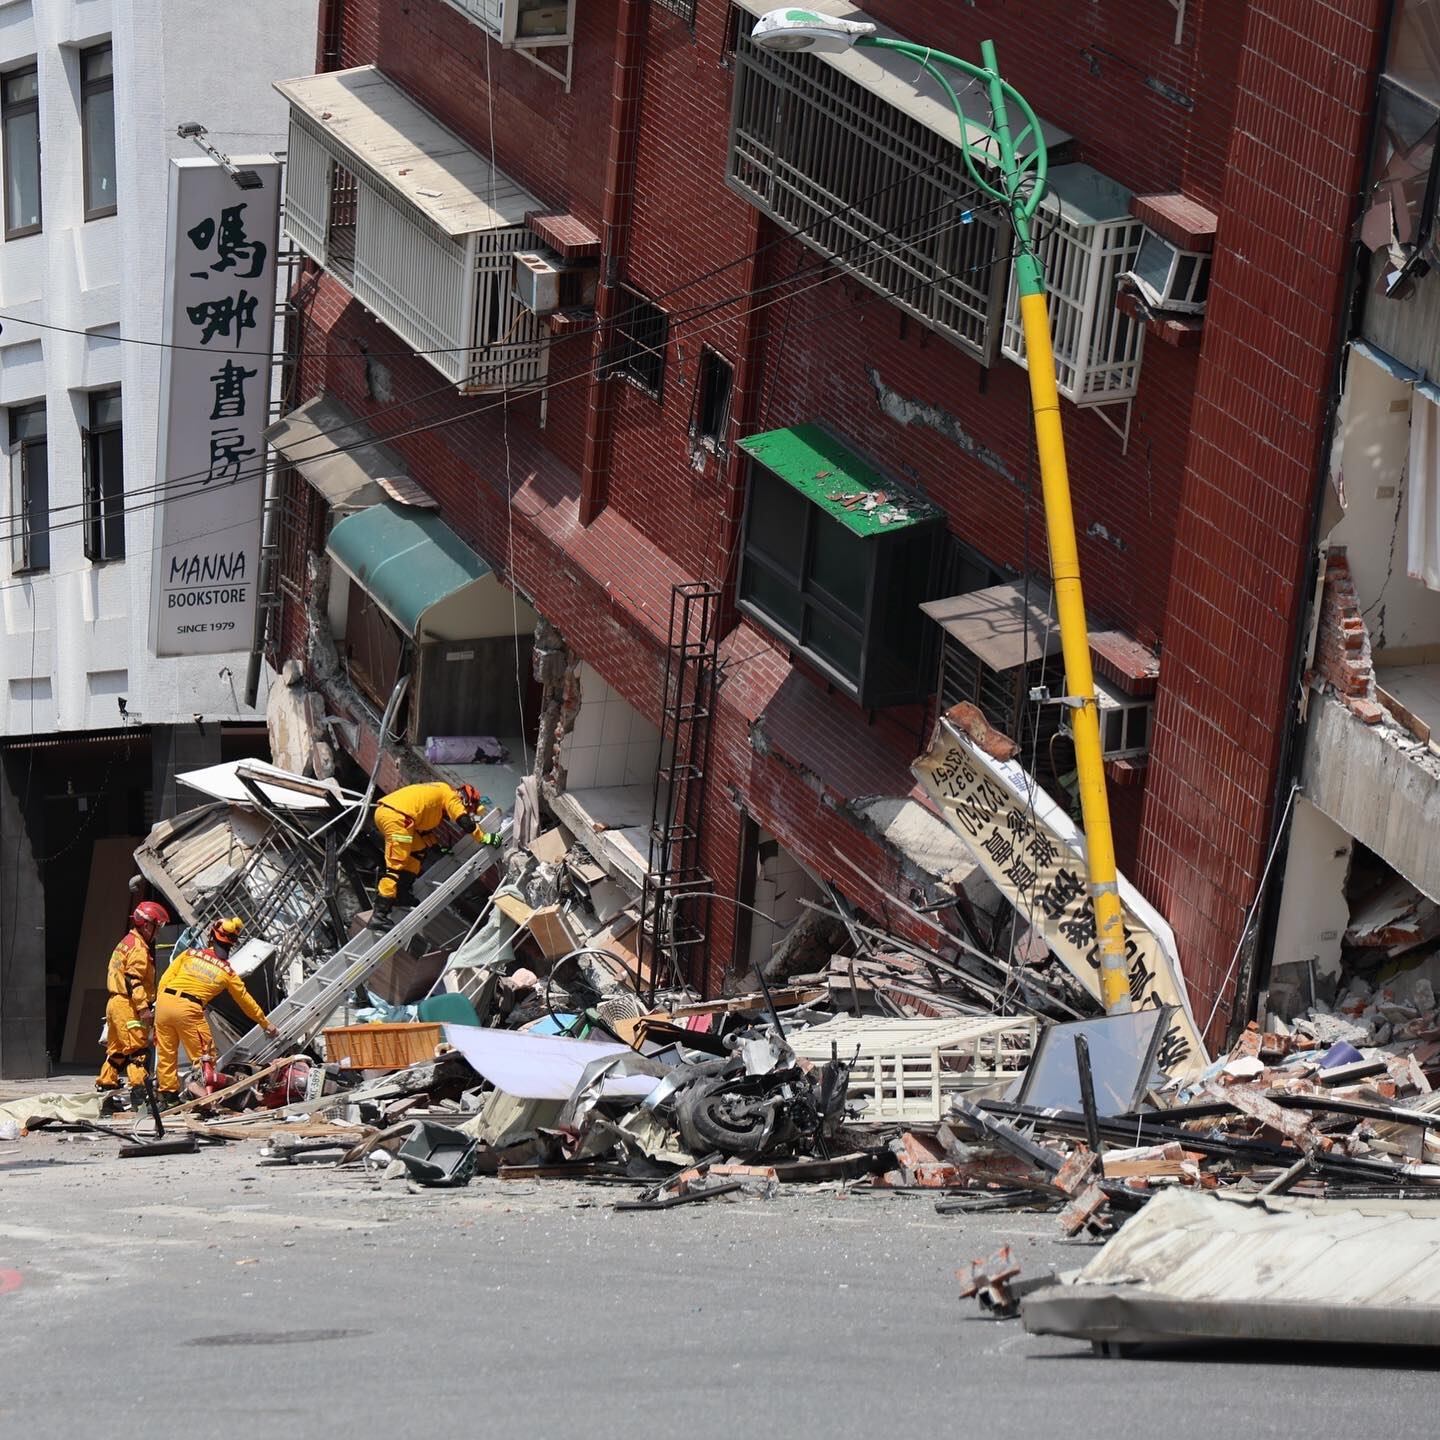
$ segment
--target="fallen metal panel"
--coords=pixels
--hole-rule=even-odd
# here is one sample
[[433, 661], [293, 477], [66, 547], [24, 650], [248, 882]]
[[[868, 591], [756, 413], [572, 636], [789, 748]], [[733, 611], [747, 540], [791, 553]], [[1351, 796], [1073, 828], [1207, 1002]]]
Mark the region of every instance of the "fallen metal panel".
[[1035, 1293], [1022, 1306], [1026, 1327], [1030, 1332], [1126, 1343], [1184, 1338], [1293, 1339], [1346, 1343], [1433, 1344], [1440, 1335], [1440, 1213], [1431, 1202], [1314, 1200], [1293, 1198], [1235, 1199], [1172, 1189], [1158, 1196], [1069, 1284]]
[[1440, 1332], [1440, 1309], [1429, 1306], [1345, 1306], [1264, 1301], [1218, 1301], [1177, 1300], [1119, 1287], [1055, 1285], [1030, 1294], [1022, 1300], [1022, 1314], [1027, 1331], [1114, 1344], [1157, 1344], [1187, 1341], [1250, 1341], [1331, 1343], [1374, 1345], [1434, 1345]]

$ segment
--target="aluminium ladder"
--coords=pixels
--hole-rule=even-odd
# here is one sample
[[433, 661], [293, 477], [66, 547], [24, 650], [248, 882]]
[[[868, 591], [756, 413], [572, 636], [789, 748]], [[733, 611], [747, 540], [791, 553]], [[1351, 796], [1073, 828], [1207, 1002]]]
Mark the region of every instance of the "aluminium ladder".
[[[362, 931], [315, 969], [279, 1004], [269, 1018], [279, 1033], [272, 1038], [257, 1026], [250, 1029], [219, 1059], [218, 1068], [228, 1071], [234, 1063], [262, 1065], [309, 1043], [340, 1002], [464, 892], [499, 859], [500, 847], [479, 847], [446, 878], [438, 882], [429, 893], [397, 918], [391, 928], [385, 932]], [[512, 822], [507, 818], [501, 825], [501, 836], [509, 834]]]

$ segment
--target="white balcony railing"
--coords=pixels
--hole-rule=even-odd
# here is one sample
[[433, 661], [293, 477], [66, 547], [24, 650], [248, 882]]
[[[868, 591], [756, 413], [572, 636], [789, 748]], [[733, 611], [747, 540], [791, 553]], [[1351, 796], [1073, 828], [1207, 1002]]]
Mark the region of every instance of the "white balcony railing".
[[524, 214], [542, 207], [371, 66], [278, 83], [291, 105], [285, 217], [286, 233], [309, 255], [439, 372], [466, 393], [529, 387], [544, 381], [548, 366], [548, 334], [541, 319], [519, 305], [508, 282], [514, 252], [537, 248], [538, 240], [524, 223]]

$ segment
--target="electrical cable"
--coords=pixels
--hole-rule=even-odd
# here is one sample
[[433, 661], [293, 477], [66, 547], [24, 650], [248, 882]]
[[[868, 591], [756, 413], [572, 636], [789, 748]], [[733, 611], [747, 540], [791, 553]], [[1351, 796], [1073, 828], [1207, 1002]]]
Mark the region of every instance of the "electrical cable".
[[[511, 443], [509, 425], [509, 393], [507, 389], [502, 394], [501, 425], [505, 464], [504, 473], [507, 534], [507, 573], [513, 577], [515, 572], [514, 525], [514, 492]], [[521, 651], [518, 610], [519, 600], [515, 587], [511, 584], [512, 613], [515, 677], [515, 699], [518, 710], [524, 773], [528, 774], [530, 767], [528, 736], [521, 671]], [[494, 93], [491, 70], [492, 39], [487, 31], [485, 35], [486, 88], [490, 137], [491, 181], [499, 173], [495, 145]]]
[[[339, 454], [361, 446], [382, 443], [473, 419], [489, 410], [497, 408], [495, 403], [477, 409], [450, 416], [388, 435], [376, 437], [353, 446], [339, 447], [325, 454]], [[850, 312], [867, 305], [902, 297], [909, 290], [878, 292], [857, 301], [848, 301], [845, 305], [822, 311], [801, 322], [801, 326], [821, 323], [842, 312]], [[89, 565], [66, 571], [48, 571], [41, 577], [27, 577], [0, 583], [0, 592], [33, 584], [36, 578], [59, 578], [63, 576], [90, 573]], [[990, 268], [999, 263], [1013, 259], [1016, 252], [1012, 251], [1002, 255], [998, 255], [967, 270], [947, 274], [939, 278], [958, 278]], [[548, 391], [589, 377], [589, 372], [583, 372], [542, 388]], [[263, 472], [263, 466], [262, 470], [217, 484], [214, 489], [228, 488], [232, 484], [244, 483]], [[156, 508], [172, 497], [163, 497], [144, 504], [126, 508], [137, 511]], [[45, 534], [89, 523], [84, 518], [48, 528]], [[246, 528], [252, 522], [248, 520], [215, 530], [213, 534], [219, 534], [229, 530]], [[933, 284], [933, 279], [920, 279], [910, 289], [924, 288]], [[762, 309], [784, 300], [783, 296], [768, 301], [756, 308]], [[162, 543], [158, 541], [149, 548], [152, 555], [162, 549]], [[819, 288], [828, 280], [822, 280], [804, 288], [810, 290]], [[712, 329], [730, 321], [726, 320], [706, 328]], [[841, 272], [837, 272], [827, 279], [836, 278]], [[0, 539], [6, 538], [0, 531]], [[659, 347], [648, 347], [653, 350]], [[703, 330], [697, 333], [707, 333]]]
[[[849, 250], [818, 258], [807, 267], [799, 265], [792, 275], [720, 300], [695, 306], [689, 311], [671, 312], [666, 319], [672, 330], [695, 318], [701, 318], [793, 283], [802, 276], [821, 274], [825, 284], [835, 276], [829, 273], [837, 262], [843, 263], [851, 252], [870, 248], [873, 242], [859, 240]], [[163, 492], [166, 498], [182, 498], [186, 491], [175, 493], [178, 486], [189, 483], [191, 492], [204, 492], [211, 483], [210, 471], [197, 471], [170, 477], [167, 481], [150, 486], [126, 490], [127, 498]], [[442, 395], [454, 395], [456, 388], [455, 381], [446, 381], [432, 389], [383, 406], [362, 419], [367, 424], [378, 415], [397, 409], [416, 406]], [[589, 380], [608, 367], [609, 362], [602, 359], [598, 366], [587, 361], [583, 371], [525, 390], [525, 395], [547, 395], [552, 390], [582, 377]], [[307, 460], [322, 459], [396, 438], [403, 438], [410, 431], [402, 431], [390, 436], [376, 436], [306, 455]], [[996, 258], [965, 270], [944, 273], [917, 282], [917, 286], [934, 284], [939, 280], [959, 279], [994, 265]], [[919, 235], [897, 237], [907, 245], [913, 245], [943, 233], [957, 222], [952, 221], [938, 225]], [[478, 415], [508, 403], [508, 390], [500, 402], [476, 407], [462, 415], [447, 415], [445, 420], [456, 422], [470, 415]], [[52, 514], [89, 507], [93, 502], [84, 499], [64, 505], [48, 507], [46, 514]], [[354, 425], [344, 424], [325, 430], [317, 430], [305, 443], [324, 436], [337, 435], [354, 429]], [[325, 354], [356, 358], [350, 351], [312, 352], [304, 358], [313, 359]], [[232, 478], [237, 482], [269, 473], [265, 468], [259, 471], [248, 471]], [[496, 348], [507, 343], [509, 336], [488, 344], [482, 348], [487, 356]], [[663, 346], [638, 346], [643, 353], [658, 353], [670, 343], [668, 335]], [[378, 353], [369, 351], [362, 346], [358, 353], [368, 362]], [[288, 461], [271, 462], [265, 460], [261, 465], [274, 469], [282, 468]], [[586, 331], [572, 334], [596, 333], [600, 327], [594, 326]], [[46, 533], [34, 528], [27, 528], [25, 534]], [[804, 289], [791, 292], [789, 299], [804, 293]], [[940, 210], [950, 208], [950, 201], [934, 208]], [[405, 353], [421, 356], [432, 352], [414, 351]], [[916, 218], [923, 221], [936, 211], [932, 211]], [[897, 297], [907, 292], [895, 291], [888, 298]], [[703, 334], [716, 327], [712, 326], [697, 333]], [[92, 523], [88, 515], [80, 523]], [[221, 352], [208, 352], [219, 358]], [[224, 352], [227, 358], [229, 354], [246, 352]], [[134, 507], [126, 506], [119, 513]], [[958, 223], [970, 223], [962, 218]], [[114, 510], [105, 513], [114, 516]]]
[[[170, 500], [183, 499], [192, 493], [216, 493], [235, 484], [246, 483], [291, 463], [285, 460], [261, 462], [258, 468], [240, 473], [228, 480], [210, 483], [202, 471], [175, 477], [169, 483], [142, 488], [126, 494], [156, 494], [160, 498], [138, 505], [122, 506], [121, 514], [151, 509]], [[474, 419], [507, 403], [504, 399], [428, 422], [385, 434], [377, 435], [307, 455], [307, 461], [323, 459]], [[1013, 259], [1015, 251], [997, 255], [965, 270], [917, 279], [915, 285], [904, 290], [877, 292], [864, 300], [837, 308], [837, 312], [823, 312], [802, 323], [809, 324], [824, 319], [831, 313], [838, 313], [838, 308], [857, 308], [878, 300], [902, 299], [910, 290], [931, 287], [937, 280], [957, 279], [992, 268], [1003, 261]], [[9, 517], [20, 523], [9, 531], [0, 530], [0, 539], [51, 534], [61, 530], [91, 524], [89, 515], [47, 527], [26, 527], [23, 517]], [[543, 395], [581, 380], [590, 380], [597, 372], [608, 367], [606, 362], [526, 391], [527, 395]], [[825, 267], [830, 273], [788, 295], [778, 297], [754, 308], [757, 311], [786, 299], [793, 299], [839, 278], [844, 272], [832, 268], [828, 261]], [[693, 333], [701, 335], [731, 322], [729, 316]], [[668, 337], [663, 346], [640, 346], [647, 353], [658, 353], [669, 345]], [[762, 288], [756, 294], [789, 282], [789, 279]], [[241, 528], [251, 522], [238, 522], [227, 529]], [[55, 508], [58, 510], [78, 508], [75, 504]], [[188, 487], [176, 492], [177, 485], [188, 482]], [[937, 227], [937, 233], [948, 227]], [[85, 571], [52, 573], [85, 573]]]
[[[838, 209], [826, 213], [802, 228], [784, 233], [754, 250], [720, 263], [652, 298], [652, 303], [669, 298], [749, 261], [774, 246], [836, 221], [903, 184], [921, 177], [923, 172], [911, 171]], [[95, 331], [31, 320], [0, 311], [0, 324], [24, 325], [39, 330], [77, 336], [91, 336]], [[167, 350], [215, 353], [207, 346], [188, 345], [129, 336], [108, 336], [116, 343]], [[371, 357], [379, 359], [467, 353], [472, 345], [373, 352]], [[288, 359], [346, 358], [350, 351], [312, 351], [303, 357], [282, 352], [279, 358]], [[982, 198], [964, 208], [970, 213], [999, 212], [1003, 207]], [[253, 358], [274, 358], [274, 351], [236, 349], [228, 354]], [[941, 208], [965, 203], [960, 197], [951, 195], [941, 202]], [[592, 333], [599, 327], [585, 327], [566, 338]]]

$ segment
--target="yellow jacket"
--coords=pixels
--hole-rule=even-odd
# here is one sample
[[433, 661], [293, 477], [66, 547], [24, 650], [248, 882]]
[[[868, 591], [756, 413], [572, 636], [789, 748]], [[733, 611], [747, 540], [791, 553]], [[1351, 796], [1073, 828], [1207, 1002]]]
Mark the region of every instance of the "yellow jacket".
[[400, 826], [421, 833], [434, 831], [446, 817], [455, 822], [467, 813], [464, 801], [453, 787], [442, 782], [406, 786], [384, 797], [377, 805], [376, 822], [382, 831]]
[[136, 929], [130, 929], [112, 951], [107, 970], [107, 988], [110, 995], [126, 998], [136, 1008], [154, 1005], [155, 979], [153, 953], [149, 945]]
[[266, 1014], [250, 995], [242, 978], [235, 973], [227, 961], [207, 949], [187, 949], [176, 956], [160, 979], [160, 991], [172, 990], [183, 996], [187, 996], [204, 1007], [226, 989], [244, 1014], [256, 1024], [263, 1026], [269, 1023]]

